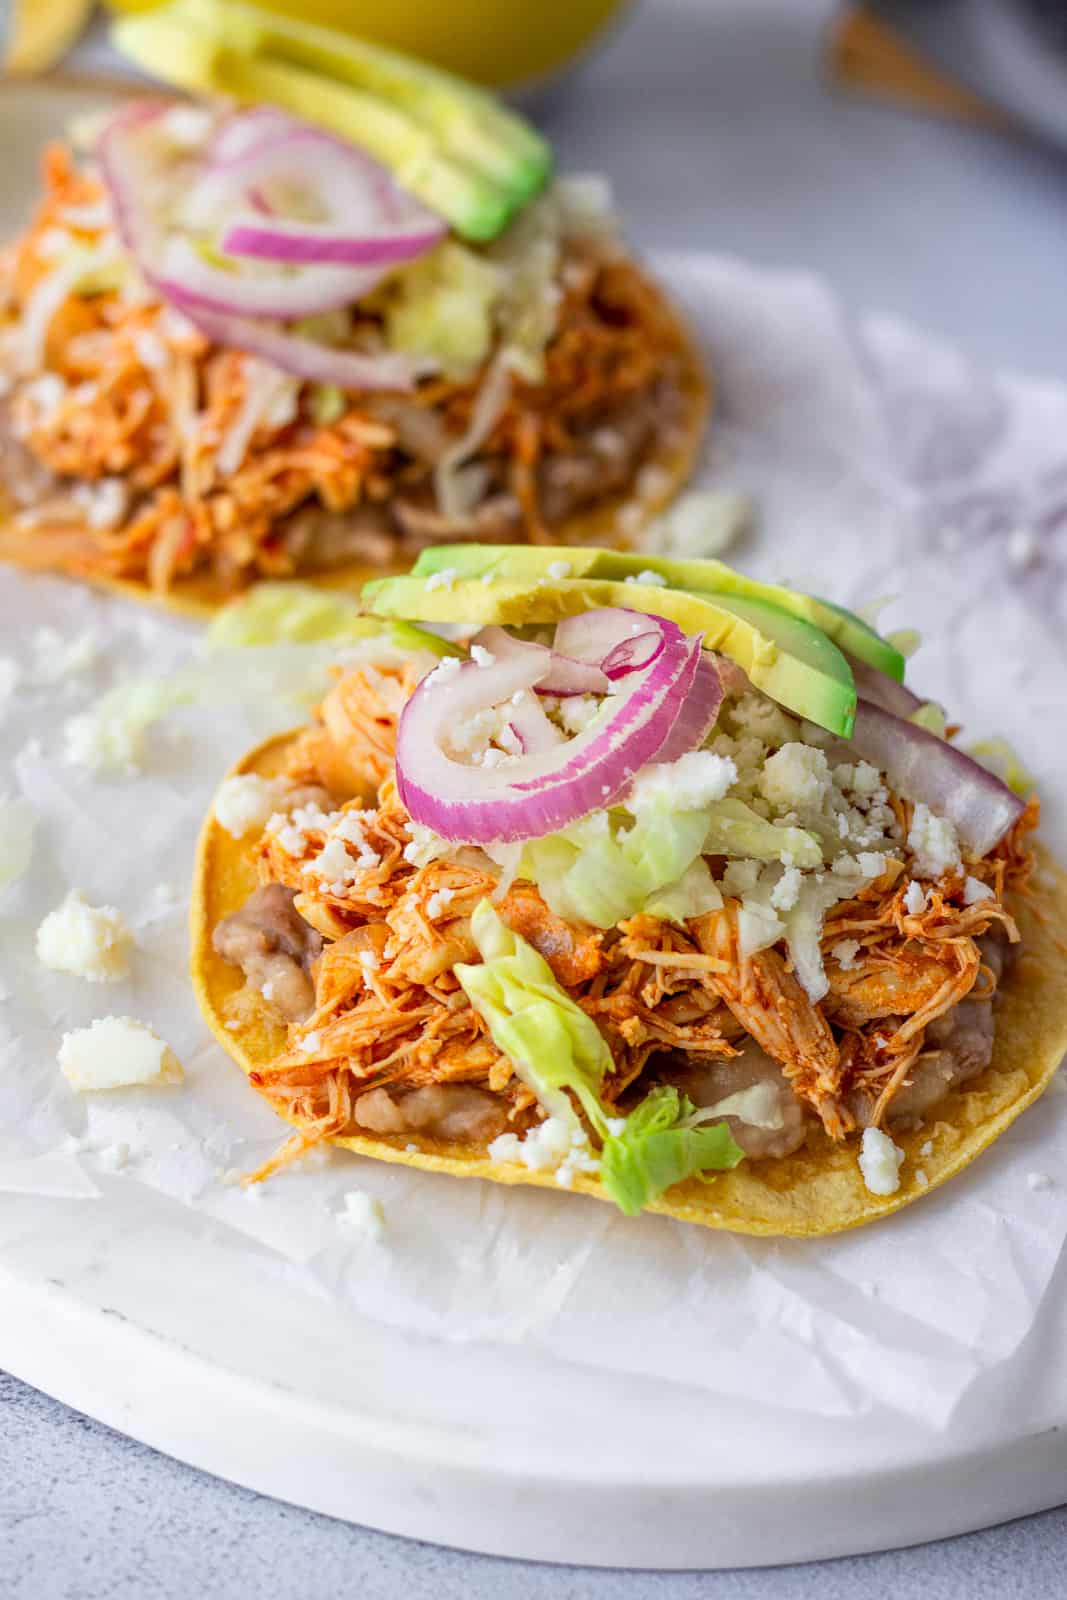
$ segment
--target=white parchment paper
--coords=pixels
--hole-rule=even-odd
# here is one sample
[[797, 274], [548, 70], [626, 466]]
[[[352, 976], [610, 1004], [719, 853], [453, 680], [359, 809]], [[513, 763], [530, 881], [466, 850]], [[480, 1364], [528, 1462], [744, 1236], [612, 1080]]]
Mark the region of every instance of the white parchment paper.
[[[103, 1179], [122, 1188], [133, 1225], [150, 1187], [281, 1258], [313, 1286], [384, 1324], [453, 1341], [528, 1342], [571, 1363], [651, 1376], [824, 1419], [858, 1417], [885, 1406], [932, 1430], [944, 1429], [975, 1380], [1019, 1351], [1044, 1297], [1067, 1232], [1067, 1098], [1053, 1091], [964, 1176], [903, 1215], [852, 1236], [813, 1242], [751, 1243], [652, 1218], [626, 1222], [607, 1207], [567, 1194], [524, 1192], [406, 1172], [338, 1153], [313, 1157], [251, 1194], [226, 1179], [258, 1163], [280, 1139], [279, 1125], [208, 1036], [186, 982], [188, 881], [196, 832], [221, 772], [255, 738], [294, 719], [287, 705], [205, 704], [176, 713], [150, 735], [140, 777], [94, 777], [64, 762], [63, 722], [128, 673], [172, 670], [196, 647], [195, 627], [61, 582], [0, 573], [0, 653], [27, 667], [37, 626], [95, 630], [102, 650], [92, 671], [51, 689], [24, 683], [0, 702], [0, 792], [26, 799], [39, 817], [32, 869], [0, 899], [0, 1192], [51, 1195], [91, 1205]], [[885, 317], [850, 323], [825, 287], [805, 276], [768, 274], [729, 260], [685, 257], [659, 263], [704, 344], [716, 378], [717, 410], [703, 481], [756, 495], [759, 528], [732, 556], [751, 570], [857, 604], [889, 596], [884, 621], [924, 632], [913, 681], [966, 723], [969, 736], [1008, 733], [1037, 776], [1046, 806], [1046, 838], [1066, 854], [1067, 738], [1067, 388], [975, 372], [955, 352]], [[154, 1025], [186, 1064], [183, 1087], [76, 1097], [54, 1062], [61, 1033], [105, 1013], [132, 1014]], [[103, 987], [46, 971], [34, 960], [34, 928], [72, 885], [123, 910], [139, 941], [129, 982]], [[358, 1186], [383, 1200], [387, 1238], [379, 1243], [340, 1220], [345, 1192]]]

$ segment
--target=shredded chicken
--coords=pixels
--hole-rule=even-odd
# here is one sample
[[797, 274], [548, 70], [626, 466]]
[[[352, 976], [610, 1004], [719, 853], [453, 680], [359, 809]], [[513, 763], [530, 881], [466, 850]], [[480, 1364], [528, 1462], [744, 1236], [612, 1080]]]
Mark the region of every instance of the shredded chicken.
[[[443, 515], [434, 492], [434, 465], [467, 429], [486, 371], [462, 380], [424, 379], [410, 397], [351, 393], [334, 421], [316, 421], [314, 385], [287, 380], [263, 400], [264, 364], [214, 344], [144, 291], [130, 294], [106, 285], [68, 294], [48, 320], [43, 347], [26, 371], [17, 344], [36, 290], [56, 267], [55, 243], [96, 247], [107, 229], [69, 220], [102, 211], [101, 181], [76, 169], [68, 149], [53, 145], [44, 158], [45, 193], [32, 225], [0, 263], [7, 308], [5, 363], [11, 390], [0, 462], [0, 490], [14, 507], [29, 505], [21, 487], [32, 482], [32, 510], [25, 511], [25, 560], [76, 574], [130, 578], [164, 591], [183, 575], [208, 570], [226, 586], [362, 561], [386, 567], [430, 543], [464, 538], [543, 539], [578, 508], [629, 491], [657, 436], [681, 410], [686, 362], [679, 331], [661, 298], [632, 265], [583, 243], [564, 264], [557, 330], [547, 349], [543, 382], [516, 381], [501, 417], [470, 463], [482, 485], [478, 503], [460, 517]], [[363, 306], [354, 311], [353, 339], [379, 338], [379, 316]], [[41, 379], [53, 392], [42, 405]]]
[[[990, 888], [990, 896], [967, 905], [959, 870], [931, 886], [920, 912], [910, 911], [901, 862], [828, 914], [822, 931], [829, 992], [813, 1003], [779, 947], [741, 954], [737, 900], [681, 926], [642, 913], [604, 932], [555, 916], [531, 882], [500, 883], [500, 868], [478, 849], [461, 850], [420, 865], [410, 860], [413, 830], [392, 775], [397, 719], [414, 680], [405, 669], [360, 667], [341, 677], [288, 758], [293, 781], [324, 786], [352, 823], [345, 836], [361, 841], [343, 882], [317, 867], [329, 822], [308, 821], [295, 840], [271, 826], [253, 847], [263, 882], [322, 944], [309, 967], [314, 999], [305, 1016], [294, 1015], [285, 1048], [252, 1081], [301, 1131], [265, 1172], [318, 1138], [354, 1132], [485, 1143], [503, 1129], [527, 1130], [541, 1115], [534, 1096], [496, 1046], [453, 973], [456, 963], [478, 961], [469, 921], [480, 900], [491, 896], [506, 923], [545, 957], [557, 982], [598, 1025], [613, 1059], [602, 1097], [626, 1110], [654, 1082], [670, 1083], [705, 1109], [740, 1096], [722, 1115], [752, 1159], [789, 1155], [819, 1122], [835, 1140], [869, 1124], [912, 1122], [991, 1061], [996, 986], [1018, 932], [1003, 899], [1009, 889], [1024, 889], [1032, 861], [1024, 841], [1038, 818], [1034, 802], [995, 852], [966, 869]], [[217, 949], [242, 962], [229, 929], [259, 924], [245, 909], [216, 931]], [[846, 965], [832, 953], [845, 940], [856, 950]]]

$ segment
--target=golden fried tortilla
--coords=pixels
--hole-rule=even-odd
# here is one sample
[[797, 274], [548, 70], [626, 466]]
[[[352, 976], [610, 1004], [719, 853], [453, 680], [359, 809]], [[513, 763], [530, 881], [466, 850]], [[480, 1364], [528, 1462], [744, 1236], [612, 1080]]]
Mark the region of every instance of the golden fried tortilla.
[[[711, 387], [694, 340], [657, 285], [648, 285], [662, 299], [664, 314], [674, 323], [684, 358], [680, 413], [672, 417], [670, 430], [644, 459], [641, 470], [654, 487], [639, 497], [634, 493], [613, 495], [570, 516], [551, 530], [553, 543], [596, 544], [621, 548], [632, 543], [643, 527], [671, 503], [694, 472], [711, 406]], [[71, 530], [44, 524], [26, 528], [0, 510], [0, 559], [31, 571], [56, 572], [78, 577], [108, 591], [192, 617], [208, 617], [240, 591], [207, 571], [182, 577], [161, 591], [135, 579], [109, 577], [79, 569], [70, 556]], [[306, 581], [318, 587], [357, 593], [368, 579], [411, 570], [412, 549], [399, 548], [395, 561], [383, 567], [355, 561], [324, 572], [302, 571], [277, 575]], [[638, 526], [620, 531], [620, 513], [632, 513]]]
[[[1000, 989], [993, 1063], [982, 1075], [949, 1093], [915, 1132], [892, 1135], [905, 1154], [900, 1187], [892, 1196], [876, 1196], [867, 1189], [857, 1163], [857, 1139], [837, 1144], [813, 1123], [804, 1149], [787, 1158], [742, 1163], [732, 1171], [682, 1183], [653, 1202], [647, 1209], [710, 1227], [750, 1235], [816, 1236], [845, 1230], [881, 1218], [924, 1196], [962, 1170], [989, 1145], [1047, 1088], [1067, 1049], [1067, 875], [1040, 845], [1037, 869], [1026, 898], [1016, 896], [1012, 908], [1022, 935], [1022, 950]], [[211, 816], [203, 828], [197, 858], [191, 910], [191, 972], [200, 1008], [220, 1043], [246, 1073], [274, 1059], [285, 1043], [285, 1028], [271, 1018], [266, 1004], [245, 987], [242, 974], [216, 954], [211, 943], [213, 927], [243, 904], [258, 882], [248, 843], [232, 839]], [[417, 1168], [498, 1182], [556, 1187], [554, 1173], [491, 1161], [485, 1148], [453, 1144], [406, 1134], [399, 1136], [352, 1136], [335, 1141], [360, 1154]], [[232, 772], [274, 776], [282, 771], [289, 734], [268, 740], [238, 763]], [[595, 1198], [608, 1199], [597, 1178], [578, 1173], [572, 1187]]]

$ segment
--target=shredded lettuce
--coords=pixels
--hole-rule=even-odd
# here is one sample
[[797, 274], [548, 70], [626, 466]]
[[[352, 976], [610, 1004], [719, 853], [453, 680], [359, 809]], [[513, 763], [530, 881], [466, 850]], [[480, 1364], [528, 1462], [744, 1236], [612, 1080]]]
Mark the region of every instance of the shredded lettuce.
[[1020, 797], [1026, 798], [1036, 790], [1036, 780], [1024, 765], [1009, 741], [1001, 737], [979, 741], [967, 747], [966, 753], [999, 778]]
[[597, 1026], [561, 988], [544, 958], [526, 941], [512, 931], [487, 900], [482, 899], [471, 918], [471, 933], [483, 964], [457, 964], [453, 970], [471, 1003], [487, 1023], [492, 1039], [549, 1114], [577, 1129], [581, 1125], [566, 1090], [573, 1092], [597, 1129], [605, 1132], [605, 1113], [598, 1096], [604, 1075], [612, 1069], [612, 1056]]
[[707, 828], [707, 809], [674, 810], [665, 791], [643, 806], [636, 820], [624, 811], [594, 813], [556, 834], [529, 841], [524, 849], [521, 873], [536, 883], [549, 908], [563, 918], [607, 928], [645, 909], [652, 895], [677, 885], [702, 852]]
[[943, 708], [935, 702], [925, 702], [920, 706], [908, 717], [908, 721], [935, 734], [940, 738], [945, 738], [947, 723]]
[[740, 800], [727, 797], [713, 803], [706, 809], [707, 828], [702, 853], [763, 861], [777, 861], [788, 855], [795, 865], [803, 869], [816, 869], [822, 864], [822, 849], [816, 837], [806, 830], [774, 823], [763, 818], [750, 806]]
[[913, 656], [922, 644], [921, 635], [916, 629], [903, 629], [884, 635], [885, 640], [906, 658]]
[[675, 883], [653, 895], [646, 903], [644, 909], [649, 915], [668, 921], [679, 923], [721, 908], [723, 904], [722, 893], [711, 877], [710, 869], [701, 857], [692, 863]]
[[358, 601], [352, 596], [297, 582], [261, 583], [217, 611], [205, 635], [210, 648], [362, 640], [377, 637], [387, 639], [402, 651], [426, 650], [436, 655], [455, 654], [455, 648], [434, 635], [406, 623], [385, 624], [361, 614]]
[[459, 964], [453, 969], [469, 999], [487, 1023], [494, 1043], [510, 1060], [518, 1076], [533, 1090], [545, 1112], [575, 1132], [583, 1128], [567, 1090], [577, 1098], [603, 1143], [599, 1173], [607, 1193], [625, 1214], [632, 1216], [669, 1187], [697, 1173], [732, 1168], [744, 1157], [724, 1122], [704, 1128], [710, 1112], [697, 1110], [672, 1087], [657, 1087], [624, 1119], [599, 1098], [603, 1080], [612, 1067], [611, 1053], [597, 1026], [557, 983], [546, 961], [523, 939], [514, 933], [485, 899], [475, 910], [470, 927], [483, 964]]
[[311, 389], [310, 404], [313, 421], [320, 426], [327, 426], [339, 420], [347, 408], [347, 403], [344, 392], [337, 385], [317, 384]]
[[628, 1116], [621, 1130], [605, 1138], [601, 1158], [600, 1179], [606, 1191], [622, 1212], [631, 1217], [670, 1187], [694, 1175], [711, 1170], [730, 1170], [743, 1159], [743, 1153], [732, 1137], [725, 1121], [708, 1126], [699, 1125], [708, 1113], [696, 1111], [689, 1100], [672, 1087], [664, 1086], [652, 1090]]
[[451, 238], [393, 276], [376, 299], [384, 318], [386, 341], [391, 349], [426, 358], [448, 375], [460, 378], [470, 375], [485, 361], [492, 345], [494, 333], [494, 309], [500, 290], [500, 272], [490, 261]]

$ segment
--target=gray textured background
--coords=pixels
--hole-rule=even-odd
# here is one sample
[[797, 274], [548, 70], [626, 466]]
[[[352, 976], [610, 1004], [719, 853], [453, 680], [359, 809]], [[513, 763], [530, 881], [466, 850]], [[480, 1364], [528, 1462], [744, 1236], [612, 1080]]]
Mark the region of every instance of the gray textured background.
[[[599, 57], [555, 98], [550, 124], [563, 164], [611, 172], [637, 242], [646, 247], [702, 247], [825, 272], [851, 305], [891, 309], [944, 332], [985, 360], [1067, 379], [1067, 164], [1034, 145], [918, 118], [825, 90], [819, 50], [831, 0], [648, 0]], [[459, 1554], [355, 1528], [272, 1502], [172, 1462], [0, 1375], [0, 1595], [6, 1600], [179, 1600], [202, 1595], [300, 1600], [326, 1595], [439, 1600], [549, 1600], [846, 1600], [980, 1600], [1012, 1594], [1030, 1600], [1066, 1593], [1067, 1509], [920, 1550], [794, 1568], [726, 1574], [618, 1574], [534, 1566]]]

